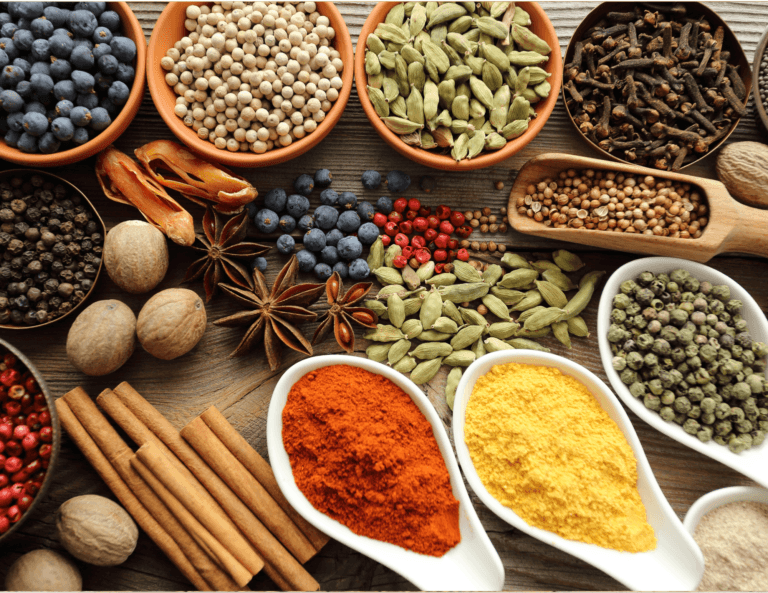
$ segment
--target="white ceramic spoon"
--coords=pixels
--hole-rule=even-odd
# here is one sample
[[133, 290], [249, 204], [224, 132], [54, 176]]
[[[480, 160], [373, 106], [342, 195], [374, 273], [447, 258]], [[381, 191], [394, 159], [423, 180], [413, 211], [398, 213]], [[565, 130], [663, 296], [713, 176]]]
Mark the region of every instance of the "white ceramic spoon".
[[[470, 487], [486, 506], [498, 516], [514, 527], [546, 543], [575, 556], [600, 569], [631, 589], [645, 591], [650, 590], [689, 591], [695, 589], [703, 574], [704, 560], [700, 550], [689, 533], [685, 530], [664, 496], [656, 481], [638, 438], [627, 415], [614, 395], [598, 377], [582, 366], [556, 355], [528, 350], [505, 350], [485, 355], [467, 368], [456, 391], [453, 422], [454, 439], [460, 464]], [[484, 487], [474, 467], [464, 439], [464, 430], [467, 405], [476, 381], [494, 366], [511, 362], [554, 367], [575, 378], [588, 388], [600, 405], [623, 432], [637, 459], [638, 490], [646, 510], [648, 521], [653, 528], [658, 541], [655, 550], [641, 553], [621, 552], [591, 544], [565, 539], [551, 532], [531, 526], [513, 511], [496, 500]]]
[[[341, 355], [328, 355], [309, 358], [294, 365], [284, 373], [273, 392], [267, 419], [267, 441], [270, 461], [280, 488], [290, 503], [306, 520], [331, 537], [390, 568], [423, 590], [500, 591], [504, 583], [504, 569], [498, 554], [492, 545], [473, 508], [467, 492], [447, 434], [438, 415], [424, 393], [413, 383], [401, 374], [382, 364], [364, 358]], [[416, 553], [394, 545], [355, 534], [345, 526], [315, 509], [296, 485], [282, 438], [282, 413], [290, 390], [294, 383], [307, 373], [322, 367], [341, 364], [358, 367], [386, 377], [408, 394], [430, 423], [450, 476], [454, 496], [459, 502], [461, 542], [440, 558]]]
[[612, 386], [625, 405], [644, 421], [671, 438], [736, 470], [768, 488], [768, 442], [734, 455], [728, 448], [711, 441], [703, 443], [695, 436], [684, 432], [681, 426], [663, 420], [658, 413], [646, 408], [642, 400], [634, 398], [611, 365], [613, 356], [607, 337], [613, 298], [620, 290], [620, 284], [626, 280], [633, 279], [643, 272], [668, 273], [678, 268], [685, 269], [700, 281], [708, 281], [715, 285], [724, 284], [730, 286], [731, 298], [742, 300], [742, 314], [747, 323], [748, 331], [754, 340], [768, 343], [768, 321], [759, 306], [746, 290], [729, 277], [706, 265], [675, 258], [653, 257], [632, 261], [619, 268], [608, 280], [603, 290], [599, 305], [597, 330], [600, 353], [604, 368]]
[[686, 514], [683, 524], [688, 531], [693, 535], [703, 516], [721, 506], [735, 502], [756, 502], [768, 504], [768, 490], [759, 487], [743, 486], [737, 486], [719, 489], [708, 493], [697, 500], [690, 508]]

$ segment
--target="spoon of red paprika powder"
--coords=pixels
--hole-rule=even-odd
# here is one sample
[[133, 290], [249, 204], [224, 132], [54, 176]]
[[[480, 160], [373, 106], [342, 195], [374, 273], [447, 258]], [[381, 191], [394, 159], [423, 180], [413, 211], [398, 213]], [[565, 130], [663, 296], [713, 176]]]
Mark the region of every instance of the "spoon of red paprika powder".
[[410, 381], [385, 365], [361, 358], [345, 356], [322, 356], [300, 361], [285, 373], [274, 390], [267, 422], [267, 438], [270, 460], [279, 485], [291, 505], [309, 522], [333, 538], [392, 569], [423, 590], [500, 590], [504, 582], [504, 569], [471, 504], [447, 435], [438, 415], [425, 395]]

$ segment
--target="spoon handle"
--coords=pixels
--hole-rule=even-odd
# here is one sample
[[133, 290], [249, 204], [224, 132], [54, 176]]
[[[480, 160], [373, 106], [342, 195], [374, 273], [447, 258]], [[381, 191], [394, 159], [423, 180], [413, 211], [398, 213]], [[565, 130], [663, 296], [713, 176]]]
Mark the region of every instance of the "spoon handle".
[[746, 206], [733, 200], [733, 218], [732, 229], [724, 239], [718, 251], [722, 253], [727, 252], [739, 252], [768, 258], [768, 210], [763, 210]]

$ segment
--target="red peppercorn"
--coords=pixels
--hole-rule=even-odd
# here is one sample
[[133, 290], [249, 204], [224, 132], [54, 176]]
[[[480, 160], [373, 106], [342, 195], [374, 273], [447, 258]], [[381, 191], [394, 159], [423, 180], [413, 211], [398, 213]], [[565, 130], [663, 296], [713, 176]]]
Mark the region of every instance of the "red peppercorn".
[[20, 373], [16, 370], [12, 368], [7, 368], [0, 373], [0, 383], [7, 387], [10, 387], [19, 383], [21, 379]]
[[403, 215], [399, 212], [393, 211], [388, 216], [388, 220], [395, 223], [399, 224], [403, 219]]
[[386, 235], [381, 235], [382, 243], [384, 247], [388, 247], [391, 243], [392, 240], [390, 235], [384, 234]]
[[450, 221], [455, 227], [459, 227], [465, 223], [465, 215], [458, 211], [453, 211], [450, 216]]
[[384, 228], [385, 233], [390, 236], [393, 237], [398, 233], [398, 225], [396, 222], [390, 221], [391, 222], [387, 222]]
[[413, 225], [411, 221], [405, 220], [399, 224], [399, 229], [401, 233], [407, 234], [411, 234], [413, 230]]
[[426, 241], [430, 242], [435, 240], [435, 239], [438, 235], [439, 234], [437, 230], [433, 228], [428, 228], [424, 233], [424, 237]]
[[439, 219], [442, 220], [448, 219], [451, 215], [452, 211], [448, 206], [444, 205], [439, 205], [436, 209], [436, 214]]
[[20, 443], [15, 440], [10, 440], [6, 442], [5, 449], [5, 454], [9, 457], [13, 457], [17, 456], [21, 454], [23, 450]]
[[7, 507], [12, 504], [14, 499], [10, 487], [5, 487], [0, 490], [0, 507]]
[[38, 393], [39, 389], [37, 382], [33, 376], [29, 376], [25, 381], [24, 386], [27, 392], [34, 393]]
[[16, 384], [8, 388], [7, 394], [10, 399], [17, 401], [21, 400], [26, 393], [24, 386]]
[[6, 473], [11, 474], [18, 472], [22, 469], [23, 465], [21, 458], [15, 456], [6, 458], [4, 469]]
[[435, 272], [436, 274], [440, 274], [444, 272], [444, 265], [446, 264], [440, 263], [436, 263], [435, 266]]
[[453, 261], [456, 257], [457, 254], [455, 250], [449, 250], [448, 253], [448, 261]]
[[405, 213], [405, 216], [406, 220], [411, 221], [418, 217], [418, 213], [419, 212], [410, 210]]
[[10, 416], [18, 416], [22, 410], [21, 405], [17, 402], [13, 401], [9, 401], [4, 404], [4, 409], [6, 413]]
[[393, 263], [394, 267], [401, 269], [405, 267], [407, 264], [407, 258], [402, 255], [398, 255], [400, 256], [396, 256], [393, 260]]
[[7, 532], [10, 528], [11, 523], [7, 516], [0, 516], [0, 534]]
[[426, 241], [424, 237], [420, 235], [414, 235], [411, 239], [410, 245], [416, 249], [420, 249], [426, 247]]
[[427, 221], [428, 225], [430, 228], [437, 229], [440, 225], [440, 220], [437, 216], [431, 215], [427, 217]]
[[39, 421], [42, 426], [51, 426], [51, 417], [50, 413], [47, 409], [38, 412], [38, 417]]
[[458, 246], [458, 240], [456, 239], [450, 239], [448, 243], [448, 247], [449, 249], [456, 250]]
[[33, 497], [27, 494], [23, 494], [19, 499], [17, 504], [19, 508], [22, 512], [28, 510], [32, 503]]
[[433, 257], [436, 262], [444, 262], [447, 258], [447, 252], [443, 249], [438, 249], [433, 252]]
[[2, 423], [0, 426], [0, 440], [4, 442], [11, 438], [13, 433], [13, 425], [6, 423]]
[[405, 257], [406, 259], [410, 259], [413, 256], [414, 250], [410, 245], [406, 245], [408, 246], [403, 247], [401, 255]]
[[408, 201], [404, 198], [399, 198], [393, 202], [393, 207], [395, 212], [401, 213], [405, 212], [408, 207]]
[[40, 487], [39, 483], [29, 478], [24, 484], [24, 489], [25, 493], [31, 496], [35, 496], [39, 491]]
[[24, 450], [30, 452], [36, 449], [40, 443], [39, 433], [35, 432], [31, 432], [22, 439], [22, 446]]
[[14, 428], [13, 435], [16, 440], [21, 440], [28, 435], [30, 431], [29, 427], [25, 424], [23, 425], [17, 426]]
[[411, 198], [408, 202], [408, 208], [409, 210], [418, 212], [421, 207], [421, 201], [416, 198]]
[[4, 355], [3, 359], [3, 363], [4, 363], [6, 367], [14, 367], [16, 364], [17, 359], [16, 358], [12, 353], [9, 353]]
[[39, 434], [41, 442], [46, 443], [51, 443], [53, 436], [53, 430], [51, 426], [44, 426], [40, 429]]
[[419, 209], [419, 214], [420, 216], [425, 218], [430, 215], [432, 210], [431, 207], [427, 206], [421, 206]]
[[[7, 474], [0, 472], [0, 489], [4, 488], [8, 485], [9, 481]], [[3, 460], [3, 466], [4, 464], [4, 458]]]
[[39, 453], [40, 458], [44, 459], [48, 459], [51, 455], [53, 450], [52, 445], [45, 443], [40, 446]]
[[40, 412], [44, 409], [47, 410], [47, 403], [43, 394], [38, 394], [34, 396], [34, 408], [36, 412]]
[[409, 244], [409, 240], [407, 236], [405, 234], [401, 233], [397, 233], [394, 237], [394, 243], [402, 248], [408, 245]]
[[448, 247], [449, 235], [440, 233], [434, 241], [437, 248], [444, 249]]
[[440, 225], [439, 228], [441, 232], [446, 234], [447, 235], [451, 235], [454, 231], [454, 226], [447, 220], [443, 220]]
[[26, 415], [24, 414], [20, 414], [15, 417], [14, 417], [13, 421], [14, 425], [21, 425], [26, 423]]
[[378, 212], [374, 214], [373, 221], [372, 221], [376, 226], [380, 228], [384, 226], [386, 224], [387, 220], [387, 216], [382, 213]]
[[21, 511], [17, 505], [12, 505], [8, 510], [6, 516], [10, 523], [15, 523], [19, 521], [22, 515]]
[[432, 255], [427, 249], [417, 249], [414, 255], [417, 261], [421, 264], [427, 263], [431, 259]]
[[419, 233], [423, 232], [428, 228], [428, 224], [426, 218], [420, 216], [413, 220], [413, 227], [414, 231]]
[[28, 427], [34, 431], [40, 429], [41, 425], [38, 413], [32, 412], [27, 416], [26, 425]]
[[455, 229], [455, 233], [460, 237], [466, 239], [472, 234], [473, 230], [472, 226], [466, 225], [462, 225]]

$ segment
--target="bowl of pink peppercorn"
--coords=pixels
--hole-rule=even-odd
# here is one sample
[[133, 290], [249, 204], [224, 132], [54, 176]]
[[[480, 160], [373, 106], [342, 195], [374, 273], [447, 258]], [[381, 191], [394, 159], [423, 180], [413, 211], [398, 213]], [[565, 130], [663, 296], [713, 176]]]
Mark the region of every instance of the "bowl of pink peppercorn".
[[52, 397], [40, 373], [22, 353], [0, 338], [0, 547], [8, 540], [34, 511], [44, 497], [50, 485], [60, 445], [60, 427]]

